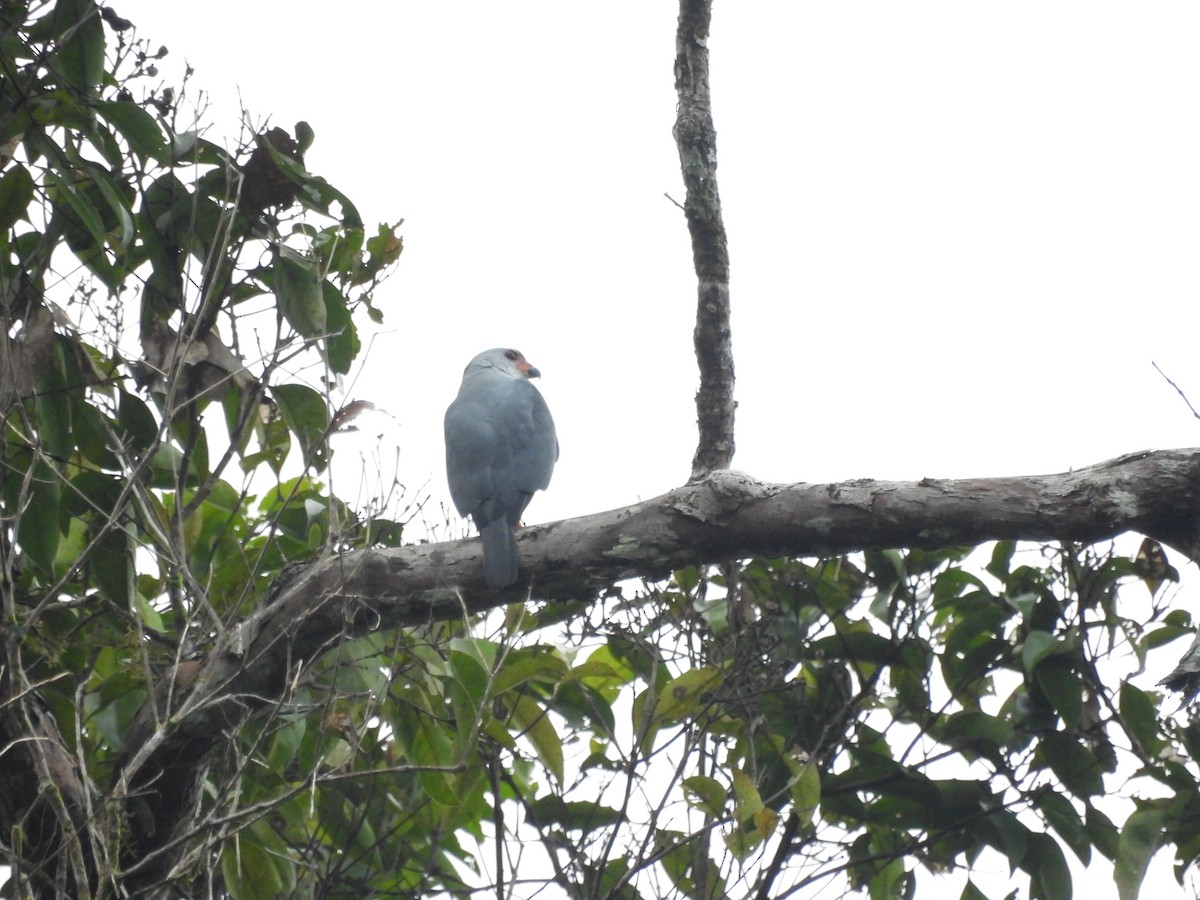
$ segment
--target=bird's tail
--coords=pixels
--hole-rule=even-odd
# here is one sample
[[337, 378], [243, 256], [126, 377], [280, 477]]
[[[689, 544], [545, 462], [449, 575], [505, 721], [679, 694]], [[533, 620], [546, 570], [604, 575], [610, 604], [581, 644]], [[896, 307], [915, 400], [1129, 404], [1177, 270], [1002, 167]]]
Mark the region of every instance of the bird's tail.
[[518, 566], [515, 533], [504, 516], [485, 525], [481, 531], [484, 553], [484, 572], [486, 581], [490, 589], [498, 589], [506, 587], [514, 583], [518, 576]]

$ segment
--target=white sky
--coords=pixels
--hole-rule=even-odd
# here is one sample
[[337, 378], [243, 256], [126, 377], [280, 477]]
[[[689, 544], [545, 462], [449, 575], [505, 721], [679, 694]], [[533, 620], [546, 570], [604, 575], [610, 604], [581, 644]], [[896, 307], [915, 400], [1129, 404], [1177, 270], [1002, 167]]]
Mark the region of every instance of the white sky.
[[[1155, 360], [1200, 406], [1200, 263], [1200, 6], [1192, 2], [811, 2], [717, 1], [710, 45], [721, 189], [731, 252], [738, 415], [737, 467], [765, 480], [791, 481], [1033, 474], [1079, 467], [1137, 449], [1200, 445], [1200, 424], [1150, 364]], [[238, 95], [254, 116], [287, 128], [305, 118], [317, 132], [307, 163], [355, 200], [368, 223], [403, 218], [406, 250], [397, 272], [376, 298], [388, 318], [351, 393], [392, 413], [372, 424], [385, 457], [398, 445], [401, 480], [446, 504], [440, 420], [469, 358], [488, 346], [516, 346], [544, 373], [540, 385], [556, 418], [563, 453], [552, 486], [528, 510], [529, 523], [585, 514], [657, 495], [686, 479], [694, 446], [694, 279], [684, 218], [663, 193], [683, 199], [672, 129], [675, 0], [363, 3], [113, 0], [117, 11], [198, 70], [193, 86], [210, 92], [213, 140], [237, 135]]]
[[[1200, 288], [1200, 8], [1192, 3], [716, 3], [711, 43], [720, 179], [731, 252], [738, 409], [737, 467], [769, 481], [1033, 474], [1081, 466], [1138, 448], [1198, 445], [1200, 425], [1150, 364], [1154, 359], [1200, 404], [1196, 342]], [[694, 446], [694, 279], [683, 216], [663, 193], [682, 198], [672, 127], [675, 0], [483, 3], [163, 2], [120, 0], [117, 10], [198, 70], [194, 85], [212, 94], [212, 137], [236, 136], [239, 94], [252, 114], [288, 128], [303, 117], [317, 132], [307, 163], [356, 200], [368, 222], [405, 218], [406, 255], [378, 298], [388, 320], [352, 393], [387, 408], [397, 418], [402, 480], [445, 500], [440, 418], [470, 357], [489, 346], [514, 345], [543, 370], [542, 388], [556, 417], [563, 453], [551, 489], [529, 509], [531, 523], [587, 513], [656, 495], [685, 480]]]

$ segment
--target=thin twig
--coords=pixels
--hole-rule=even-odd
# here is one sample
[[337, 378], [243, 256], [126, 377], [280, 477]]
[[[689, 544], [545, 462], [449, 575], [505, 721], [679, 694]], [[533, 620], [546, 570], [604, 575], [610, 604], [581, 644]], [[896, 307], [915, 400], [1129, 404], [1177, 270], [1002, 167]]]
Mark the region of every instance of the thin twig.
[[1167, 382], [1178, 393], [1190, 410], [1195, 418], [1200, 419], [1200, 415], [1184, 393], [1174, 381], [1168, 377], [1156, 363], [1152, 361], [1152, 365]]

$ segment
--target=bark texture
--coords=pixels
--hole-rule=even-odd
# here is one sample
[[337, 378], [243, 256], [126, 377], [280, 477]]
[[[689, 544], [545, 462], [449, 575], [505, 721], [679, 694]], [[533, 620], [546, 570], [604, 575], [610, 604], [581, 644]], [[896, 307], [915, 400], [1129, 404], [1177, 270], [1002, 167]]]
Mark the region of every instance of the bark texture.
[[716, 176], [716, 136], [711, 109], [708, 42], [711, 20], [711, 0], [682, 0], [677, 30], [675, 72], [677, 99], [677, 116], [674, 131], [686, 191], [684, 209], [689, 229], [698, 284], [698, 302], [694, 341], [701, 382], [696, 397], [699, 437], [690, 480], [695, 481], [730, 465], [734, 452], [734, 373], [730, 321], [730, 264]]
[[[348, 554], [314, 565], [276, 600], [286, 620], [311, 616], [311, 608], [299, 597], [337, 593], [349, 617], [364, 603], [381, 625], [409, 625], [486, 609], [529, 596], [550, 602], [596, 595], [624, 578], [665, 576], [678, 567], [756, 556], [820, 556], [872, 548], [961, 546], [997, 539], [1096, 542], [1130, 530], [1153, 537], [1195, 559], [1200, 553], [1200, 449], [1134, 453], [1068, 473], [1039, 476], [898, 482], [864, 479], [835, 484], [768, 484], [736, 471], [720, 470], [703, 480], [632, 506], [522, 530], [518, 541], [522, 582], [500, 593], [488, 592], [483, 583], [477, 539]], [[320, 645], [316, 637], [302, 641], [305, 648]], [[275, 616], [268, 612], [259, 633]]]

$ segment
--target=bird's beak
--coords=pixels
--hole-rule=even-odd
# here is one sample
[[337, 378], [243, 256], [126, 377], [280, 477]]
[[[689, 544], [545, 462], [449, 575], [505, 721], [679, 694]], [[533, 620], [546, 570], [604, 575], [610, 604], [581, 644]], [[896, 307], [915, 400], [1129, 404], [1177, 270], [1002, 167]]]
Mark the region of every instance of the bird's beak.
[[522, 358], [516, 365], [517, 369], [527, 378], [531, 379], [540, 377], [540, 371]]

